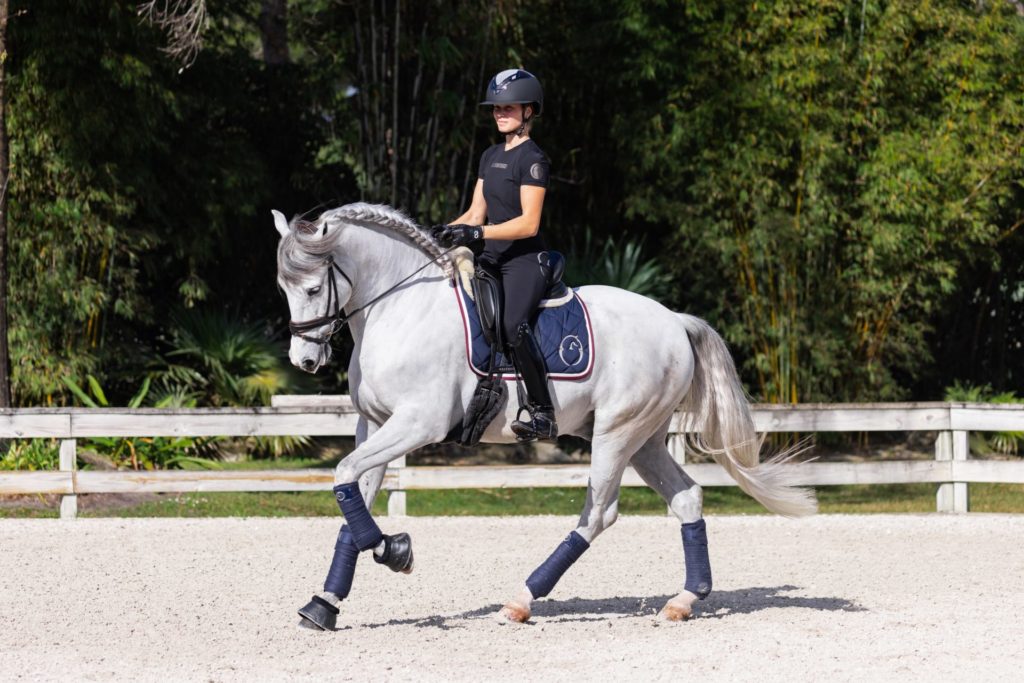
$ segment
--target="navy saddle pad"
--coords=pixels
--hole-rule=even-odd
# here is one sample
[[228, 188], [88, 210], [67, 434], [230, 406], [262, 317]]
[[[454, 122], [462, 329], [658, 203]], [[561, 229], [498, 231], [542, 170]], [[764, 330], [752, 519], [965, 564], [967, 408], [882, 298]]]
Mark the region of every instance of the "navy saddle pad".
[[[539, 308], [533, 328], [544, 355], [549, 379], [556, 380], [577, 380], [587, 378], [592, 371], [594, 358], [591, 326], [588, 311], [577, 291], [573, 289], [573, 295], [569, 301], [556, 307]], [[486, 376], [490, 355], [490, 348], [484, 337], [475, 303], [460, 285], [455, 288], [464, 327], [467, 353], [471, 367], [477, 375]], [[498, 372], [506, 379], [513, 379], [515, 375], [511, 360], [499, 352], [496, 359]]]

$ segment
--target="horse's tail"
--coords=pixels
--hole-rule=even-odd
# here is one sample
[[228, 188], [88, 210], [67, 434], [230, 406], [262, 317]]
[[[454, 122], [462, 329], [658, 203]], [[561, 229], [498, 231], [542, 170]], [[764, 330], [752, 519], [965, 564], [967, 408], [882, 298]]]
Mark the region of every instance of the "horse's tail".
[[792, 517], [814, 514], [817, 510], [817, 502], [813, 490], [796, 487], [794, 483], [799, 465], [787, 464], [800, 450], [793, 448], [759, 464], [759, 455], [763, 438], [756, 433], [750, 406], [739, 379], [731, 354], [721, 336], [703, 320], [686, 314], [679, 314], [690, 340], [694, 353], [694, 374], [692, 384], [681, 406], [686, 413], [686, 424], [700, 431], [698, 435], [688, 437], [688, 441], [694, 450], [710, 454], [737, 483], [742, 490], [757, 500], [770, 511]]

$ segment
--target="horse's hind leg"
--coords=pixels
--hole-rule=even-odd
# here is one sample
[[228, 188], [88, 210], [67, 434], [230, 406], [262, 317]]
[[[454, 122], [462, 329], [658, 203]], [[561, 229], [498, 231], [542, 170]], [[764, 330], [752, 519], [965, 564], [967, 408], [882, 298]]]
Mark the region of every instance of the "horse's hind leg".
[[667, 502], [672, 512], [681, 522], [686, 574], [684, 590], [668, 601], [659, 614], [661, 618], [671, 621], [682, 621], [692, 616], [694, 602], [704, 599], [711, 592], [712, 582], [705, 525], [702, 515], [702, 492], [700, 486], [685, 473], [672, 457], [665, 445], [665, 433], [661, 432], [647, 442], [633, 457], [631, 463], [641, 478]]
[[585, 552], [600, 533], [611, 526], [617, 520], [620, 484], [622, 475], [630, 455], [642, 440], [633, 434], [620, 433], [612, 435], [597, 436], [593, 439], [590, 477], [585, 505], [576, 529], [569, 534], [555, 550], [529, 577], [520, 592], [500, 610], [499, 617], [505, 621], [524, 622], [530, 617], [532, 600], [548, 595], [565, 572]]

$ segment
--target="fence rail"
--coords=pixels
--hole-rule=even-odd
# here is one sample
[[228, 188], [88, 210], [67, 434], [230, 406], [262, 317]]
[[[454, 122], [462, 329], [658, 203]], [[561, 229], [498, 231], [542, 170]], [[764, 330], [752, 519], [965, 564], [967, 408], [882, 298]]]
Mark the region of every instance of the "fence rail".
[[[77, 471], [76, 439], [94, 437], [337, 435], [354, 436], [358, 416], [347, 396], [278, 396], [271, 408], [237, 409], [0, 409], [0, 438], [60, 438], [60, 471], [0, 472], [0, 494], [62, 494], [61, 517], [77, 515], [77, 495], [93, 493], [269, 491], [329, 490], [333, 484], [332, 472], [320, 469], [256, 471]], [[935, 460], [803, 463], [800, 484], [811, 485], [938, 483], [936, 498], [938, 511], [965, 512], [969, 510], [968, 483], [1024, 483], [1024, 461], [969, 460], [968, 433], [972, 431], [1024, 431], [1024, 404], [893, 403], [885, 404], [807, 404], [791, 406], [755, 405], [754, 418], [758, 431], [792, 433], [886, 431], [936, 431]], [[389, 491], [389, 514], [405, 514], [405, 490], [427, 489], [586, 486], [589, 470], [586, 465], [406, 467], [403, 457], [390, 465], [382, 486]], [[688, 463], [685, 469], [701, 486], [731, 486], [736, 484], [717, 464]], [[686, 463], [681, 432], [684, 417], [677, 413], [670, 426], [669, 447], [679, 462]], [[623, 478], [623, 486], [644, 486], [632, 469]]]

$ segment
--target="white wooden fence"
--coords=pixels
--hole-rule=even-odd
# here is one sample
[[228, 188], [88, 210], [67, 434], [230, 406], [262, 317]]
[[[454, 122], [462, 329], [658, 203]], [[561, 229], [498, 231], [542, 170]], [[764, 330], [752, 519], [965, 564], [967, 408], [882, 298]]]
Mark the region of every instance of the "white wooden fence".
[[[61, 494], [61, 517], [71, 518], [77, 515], [77, 495], [92, 493], [270, 491], [329, 490], [333, 484], [331, 469], [248, 471], [101, 471], [76, 469], [76, 439], [94, 437], [331, 435], [354, 436], [357, 417], [347, 396], [281, 396], [271, 408], [162, 410], [154, 409], [17, 409], [0, 411], [0, 438], [60, 438], [60, 471], [0, 471], [0, 494]], [[963, 513], [969, 510], [968, 483], [1024, 483], [1024, 460], [971, 460], [967, 439], [969, 431], [1024, 431], [1024, 404], [1004, 405], [949, 403], [892, 403], [888, 404], [848, 404], [756, 405], [753, 412], [758, 431], [795, 433], [885, 431], [924, 431], [937, 433], [934, 460], [854, 462], [815, 462], [802, 465], [803, 485], [936, 483], [938, 511]], [[389, 514], [405, 514], [405, 491], [420, 489], [586, 486], [588, 475], [587, 465], [406, 467], [403, 458], [390, 465], [382, 487], [389, 492]], [[701, 486], [731, 486], [736, 484], [717, 464], [689, 463], [685, 469]], [[680, 462], [686, 462], [678, 414], [669, 433], [669, 447]], [[630, 468], [624, 476], [623, 486], [645, 485]]]

